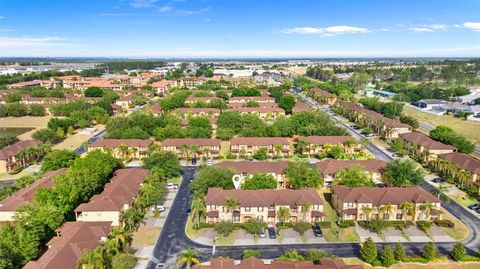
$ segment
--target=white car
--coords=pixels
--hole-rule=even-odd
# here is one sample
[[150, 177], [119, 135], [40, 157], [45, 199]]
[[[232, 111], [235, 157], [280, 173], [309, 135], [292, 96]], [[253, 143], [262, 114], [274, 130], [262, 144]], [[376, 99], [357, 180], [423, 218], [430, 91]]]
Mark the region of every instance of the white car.
[[207, 165], [211, 166], [213, 164], [213, 160], [212, 159], [208, 159], [207, 164]]
[[265, 230], [263, 230], [259, 235], [260, 238], [265, 238], [266, 236]]
[[168, 183], [166, 187], [167, 190], [173, 190], [178, 189], [179, 185], [178, 187], [178, 184]]
[[152, 210], [157, 210], [155, 211], [163, 212], [165, 211], [165, 207], [162, 205], [157, 205], [153, 207]]

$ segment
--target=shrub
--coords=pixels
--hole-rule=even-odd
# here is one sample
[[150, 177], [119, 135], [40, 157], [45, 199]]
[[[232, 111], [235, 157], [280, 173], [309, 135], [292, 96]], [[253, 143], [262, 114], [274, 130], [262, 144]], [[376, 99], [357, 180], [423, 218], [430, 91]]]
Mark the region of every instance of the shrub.
[[454, 228], [455, 226], [455, 224], [451, 221], [447, 219], [442, 219], [444, 220], [435, 220], [434, 222], [437, 226], [442, 227]]
[[231, 222], [222, 221], [218, 223], [217, 223], [214, 228], [216, 232], [226, 237], [230, 235], [235, 229], [235, 224]]
[[229, 153], [226, 157], [228, 159], [236, 159], [237, 158], [235, 154], [233, 154]]
[[344, 221], [339, 221], [338, 224], [339, 227], [342, 228], [354, 227], [355, 225], [354, 221], [352, 220], [342, 220]]
[[449, 254], [452, 259], [456, 261], [462, 261], [466, 256], [466, 251], [464, 246], [461, 242], [457, 242]]
[[49, 143], [53, 144], [57, 143], [61, 141], [61, 137], [58, 136], [56, 132], [50, 129], [41, 129], [36, 131], [32, 134], [32, 138], [33, 138], [40, 141], [44, 143]]
[[382, 250], [381, 257], [380, 255], [380, 260], [383, 266], [388, 267], [392, 266], [391, 265], [395, 264], [395, 257], [393, 252], [390, 246], [385, 246]]
[[321, 250], [316, 249], [312, 248], [310, 249], [308, 249], [305, 254], [305, 259], [309, 261], [317, 262], [321, 259], [326, 257], [327, 255], [327, 253]]
[[260, 251], [256, 250], [251, 250], [247, 249], [243, 251], [242, 259], [246, 259], [250, 257], [260, 257]]
[[401, 242], [397, 242], [399, 243], [396, 243], [394, 250], [393, 249], [395, 258], [398, 261], [404, 261], [406, 256], [405, 248], [404, 248], [402, 243]]
[[430, 229], [431, 229], [432, 225], [432, 223], [427, 221], [417, 221], [417, 226], [421, 231], [426, 232]]
[[433, 242], [429, 242], [424, 246], [422, 255], [423, 257], [424, 258], [429, 261], [433, 260], [436, 256], [436, 247], [434, 243]]
[[290, 222], [278, 222], [277, 221], [276, 226], [278, 230], [282, 229], [286, 229], [294, 227], [292, 226], [294, 225]]
[[302, 235], [308, 230], [312, 228], [312, 226], [311, 224], [307, 222], [300, 221], [293, 225], [293, 229], [299, 233], [301, 235]]
[[323, 221], [321, 222], [316, 222], [314, 223], [318, 225], [322, 228], [330, 228], [331, 226], [331, 222], [327, 221]]
[[386, 229], [388, 226], [387, 222], [383, 220], [377, 219], [379, 220], [373, 220], [369, 222], [368, 226], [369, 230], [375, 233], [379, 233]]
[[264, 231], [267, 226], [267, 224], [263, 221], [258, 219], [252, 218], [243, 224], [243, 229], [249, 233], [255, 235], [257, 235]]
[[372, 263], [373, 262], [377, 259], [378, 252], [376, 244], [373, 242], [372, 238], [369, 237], [361, 246], [360, 252], [362, 260], [368, 263]]

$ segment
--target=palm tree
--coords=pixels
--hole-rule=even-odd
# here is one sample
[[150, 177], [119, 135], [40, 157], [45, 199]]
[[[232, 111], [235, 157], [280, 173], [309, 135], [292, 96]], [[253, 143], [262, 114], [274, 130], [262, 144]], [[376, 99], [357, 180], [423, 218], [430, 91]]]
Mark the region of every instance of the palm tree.
[[[389, 203], [387, 204], [383, 206], [382, 205], [381, 211], [383, 215], [387, 214], [388, 218], [387, 220], [390, 219], [390, 214], [393, 210], [393, 207], [391, 203]], [[384, 218], [385, 220], [385, 217]]]
[[[298, 141], [297, 146], [297, 152], [301, 153], [299, 154], [304, 154], [304, 153], [308, 147], [309, 143], [303, 140], [299, 140], [301, 141]], [[307, 154], [310, 156], [310, 153], [309, 150]]]
[[186, 156], [185, 155], [187, 154], [188, 149], [188, 145], [184, 144], [180, 145], [180, 151], [182, 158]]
[[117, 228], [113, 228], [111, 232], [109, 233], [109, 237], [110, 241], [114, 242], [114, 246], [121, 252], [125, 252], [132, 240], [132, 239], [131, 235], [127, 232], [126, 232], [124, 228], [120, 227], [115, 227]]
[[120, 146], [119, 144], [119, 150], [123, 160], [126, 160], [126, 156], [128, 155], [128, 148], [125, 144], [121, 144]]
[[185, 251], [186, 252], [181, 253], [179, 256], [177, 263], [177, 268], [179, 268], [183, 266], [186, 268], [184, 269], [190, 269], [193, 263], [195, 265], [200, 263], [200, 260], [196, 257], [198, 257], [198, 252], [190, 247], [189, 245]]
[[305, 203], [301, 205], [301, 212], [303, 217], [303, 221], [306, 221], [307, 217], [306, 219], [308, 213], [309, 213], [312, 207], [312, 204], [308, 202], [305, 202]]
[[190, 152], [192, 156], [192, 158], [196, 158], [195, 157], [199, 150], [199, 146], [194, 144], [190, 145]]
[[422, 204], [420, 207], [420, 209], [424, 212], [426, 216], [426, 220], [428, 220], [430, 216], [431, 211], [433, 207], [433, 204], [431, 203], [425, 202], [427, 203]]
[[374, 210], [373, 208], [369, 207], [365, 207], [362, 209], [364, 216], [365, 214], [366, 220], [369, 220], [370, 219], [370, 215]]
[[106, 268], [106, 264], [103, 258], [100, 248], [96, 249], [92, 251], [92, 250], [85, 249], [82, 254], [82, 255], [79, 260], [78, 258], [77, 265], [77, 269], [83, 269], [81, 268], [90, 269], [102, 269]]
[[138, 223], [143, 220], [144, 213], [139, 210], [134, 208], [129, 208], [121, 213], [120, 218], [120, 219], [123, 224], [126, 231], [132, 231], [136, 230]]
[[231, 197], [230, 196], [227, 200], [227, 204], [226, 205], [228, 212], [230, 212], [232, 215], [232, 222], [234, 221], [233, 212], [236, 209], [240, 206], [240, 204], [235, 198]]
[[283, 145], [279, 144], [275, 144], [274, 147], [276, 157], [278, 158], [280, 154], [283, 150]]
[[402, 216], [404, 220], [406, 220], [406, 216], [409, 215], [411, 215], [413, 221], [415, 218], [415, 204], [411, 202], [402, 202], [399, 206], [402, 211]]
[[284, 228], [285, 223], [290, 217], [291, 216], [290, 211], [289, 209], [285, 207], [281, 207], [278, 211], [277, 214], [282, 223], [282, 228]]
[[202, 215], [205, 214], [206, 209], [204, 201], [204, 198], [200, 195], [194, 195], [192, 199], [191, 205], [192, 217], [193, 220], [197, 227], [200, 225]]
[[[130, 154], [132, 154], [134, 159], [136, 159], [136, 153], [140, 150], [136, 147], [132, 147], [130, 150]], [[139, 158], [140, 160], [140, 155]]]
[[[113, 149], [110, 147], [106, 147], [104, 150], [107, 155], [111, 157], [113, 156]], [[85, 146], [84, 146], [85, 148], [87, 147]]]

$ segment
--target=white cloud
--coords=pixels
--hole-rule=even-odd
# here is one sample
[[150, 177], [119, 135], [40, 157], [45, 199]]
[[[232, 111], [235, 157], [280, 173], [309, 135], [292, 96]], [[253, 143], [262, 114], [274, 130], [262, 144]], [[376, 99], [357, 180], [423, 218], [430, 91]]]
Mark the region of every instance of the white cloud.
[[63, 42], [58, 41], [65, 41], [67, 38], [57, 37], [12, 37], [0, 36], [0, 47], [18, 47], [23, 46], [21, 47], [40, 46], [70, 46], [75, 44]]
[[0, 19], [5, 19], [5, 17], [4, 16], [0, 16]]
[[155, 5], [159, 0], [135, 0], [129, 4], [132, 5], [130, 6], [137, 8], [151, 7]]
[[475, 31], [480, 31], [480, 22], [465, 22], [464, 24], [463, 22], [463, 27], [464, 27], [468, 29]]
[[160, 8], [159, 7], [158, 12], [163, 13], [168, 12], [172, 10], [172, 7], [168, 6], [164, 6]]
[[433, 32], [433, 29], [422, 27], [411, 27], [413, 28], [408, 28], [411, 30], [415, 32]]
[[419, 33], [422, 32], [432, 32], [440, 30], [444, 30], [444, 29], [448, 28], [448, 26], [444, 24], [432, 24], [428, 25], [417, 25], [414, 27], [409, 28], [409, 30]]
[[282, 30], [282, 33], [287, 34], [313, 35], [331, 36], [335, 35], [346, 34], [361, 33], [365, 33], [370, 32], [366, 28], [351, 26], [331, 26], [326, 28], [306, 27], [302, 27], [290, 28]]
[[430, 28], [436, 30], [441, 30], [447, 28], [447, 25], [443, 24], [434, 24], [430, 25]]

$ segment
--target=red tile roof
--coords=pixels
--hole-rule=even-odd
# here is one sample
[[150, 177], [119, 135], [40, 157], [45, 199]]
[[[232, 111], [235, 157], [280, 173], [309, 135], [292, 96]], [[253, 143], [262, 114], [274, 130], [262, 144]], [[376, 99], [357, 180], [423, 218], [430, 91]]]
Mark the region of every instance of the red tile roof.
[[15, 211], [20, 206], [32, 202], [37, 189], [42, 188], [47, 188], [45, 189], [53, 188], [54, 184], [53, 179], [56, 175], [63, 174], [67, 169], [65, 168], [47, 172], [39, 179], [38, 179], [29, 186], [21, 189], [17, 191], [10, 196], [6, 198], [0, 202], [0, 212], [11, 212]]
[[114, 172], [114, 175], [109, 183], [106, 184], [102, 193], [93, 196], [88, 203], [80, 204], [75, 210], [75, 212], [96, 211], [119, 211], [127, 204], [131, 204], [132, 200], [137, 194], [149, 171], [148, 169], [136, 168], [129, 168], [127, 169], [120, 169]]
[[100, 139], [89, 145], [89, 147], [93, 148], [97, 147], [104, 148], [117, 148], [121, 146], [122, 145], [124, 145], [128, 147], [148, 147], [152, 145], [153, 141], [149, 139]]
[[434, 140], [422, 133], [418, 132], [411, 132], [409, 133], [399, 134], [400, 138], [408, 142], [417, 144], [418, 145], [430, 150], [452, 150], [456, 149], [453, 146], [444, 144], [440, 142]]
[[311, 93], [315, 95], [320, 95], [330, 98], [334, 97], [336, 96], [331, 93], [327, 91], [319, 89], [320, 88], [313, 88], [312, 90], [311, 88]]
[[301, 136], [297, 139], [300, 141], [305, 141], [311, 144], [325, 145], [326, 144], [343, 144], [349, 141], [356, 141], [350, 136]]
[[279, 205], [297, 206], [307, 202], [318, 205], [323, 204], [323, 202], [318, 193], [314, 188], [308, 188], [296, 190], [290, 189], [280, 189], [272, 190], [274, 189], [254, 190], [224, 190], [220, 188], [209, 188], [205, 199], [206, 205], [226, 205], [228, 198], [233, 198], [243, 207], [247, 206], [247, 207]]
[[309, 106], [305, 104], [302, 102], [297, 102], [293, 108], [292, 107], [292, 112], [295, 113], [301, 112], [304, 111], [313, 111], [313, 109]]
[[288, 139], [287, 138], [279, 137], [238, 137], [236, 138], [232, 138], [231, 141], [231, 145], [240, 145], [261, 146], [267, 146], [279, 144], [284, 145], [289, 145]]
[[[278, 104], [273, 102], [269, 102], [261, 101], [260, 102], [256, 102], [259, 106], [260, 107], [268, 107], [273, 108], [278, 107]], [[228, 106], [228, 108], [235, 108], [242, 107], [246, 104], [244, 103], [235, 102], [231, 103], [229, 101]]]
[[211, 260], [210, 265], [197, 265], [192, 268], [195, 269], [363, 269], [364, 267], [360, 265], [347, 265], [340, 259], [324, 258], [320, 259], [318, 264], [311, 261], [281, 261], [275, 260], [270, 263], [264, 263], [261, 259], [254, 257], [249, 257], [249, 258], [242, 260], [239, 264], [235, 264], [234, 259], [227, 259], [219, 258]]
[[386, 161], [376, 160], [340, 160], [326, 159], [321, 161], [316, 164], [317, 166], [323, 174], [334, 174], [343, 169], [354, 166], [361, 166], [365, 168], [365, 170], [372, 172], [381, 172], [386, 167], [387, 163]]
[[189, 113], [202, 113], [200, 112], [207, 113], [220, 113], [221, 111], [220, 109], [214, 108], [178, 108], [174, 110], [174, 112]]
[[20, 151], [24, 149], [42, 144], [40, 141], [34, 140], [21, 140], [23, 141], [19, 141], [0, 150], [0, 160], [6, 160], [13, 156]]
[[84, 249], [93, 250], [101, 244], [101, 237], [106, 238], [110, 230], [110, 226], [111, 222], [65, 222], [57, 231], [58, 236], [55, 237], [46, 244], [50, 247], [37, 261], [30, 261], [25, 265], [24, 269], [41, 269], [64, 268], [76, 268], [77, 261], [81, 256]]
[[217, 167], [229, 168], [233, 170], [237, 173], [246, 173], [250, 174], [259, 173], [268, 173], [283, 174], [285, 169], [289, 166], [290, 162], [288, 161], [257, 161], [253, 162], [249, 161], [227, 161], [219, 163], [214, 165]]
[[480, 175], [480, 160], [470, 155], [462, 153], [457, 152], [453, 152], [453, 153], [442, 154], [438, 155], [439, 158], [450, 161], [450, 162], [455, 164], [460, 167], [460, 168], [468, 171], [474, 174], [476, 174]]
[[253, 101], [262, 102], [260, 101], [267, 102], [274, 102], [275, 99], [271, 97], [267, 96], [239, 96], [237, 97], [233, 97], [229, 98], [229, 102], [242, 102]]
[[188, 145], [209, 146], [216, 146], [220, 147], [221, 142], [220, 139], [199, 138], [179, 138], [177, 139], [166, 139], [162, 144], [163, 147], [168, 147], [175, 146], [175, 147], [183, 145]]
[[230, 108], [227, 110], [232, 111], [245, 112], [250, 113], [254, 112], [263, 113], [267, 113], [271, 112], [271, 113], [275, 112], [282, 113], [286, 112], [281, 108], [277, 107], [237, 107], [233, 108]]
[[393, 205], [398, 205], [403, 202], [426, 203], [424, 202], [435, 203], [440, 203], [440, 200], [419, 186], [405, 187], [387, 187], [383, 188], [371, 187], [358, 187], [354, 188], [338, 185], [332, 188], [334, 194], [343, 202], [371, 203], [375, 206], [385, 205], [389, 203]]
[[383, 122], [385, 126], [392, 128], [407, 128], [411, 129], [411, 126], [407, 124], [402, 123], [396, 120], [391, 119], [384, 116], [383, 115], [372, 110], [367, 109], [357, 104], [349, 102], [342, 102], [342, 106], [349, 109], [354, 110], [360, 113], [364, 114], [369, 117], [376, 121], [381, 121]]

